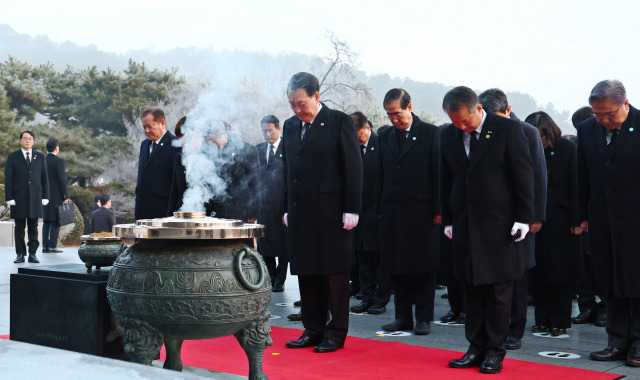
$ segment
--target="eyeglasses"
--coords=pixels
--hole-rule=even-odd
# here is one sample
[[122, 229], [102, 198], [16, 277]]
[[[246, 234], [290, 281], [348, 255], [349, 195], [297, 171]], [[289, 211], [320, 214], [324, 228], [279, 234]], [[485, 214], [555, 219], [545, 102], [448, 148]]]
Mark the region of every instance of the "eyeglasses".
[[597, 119], [601, 119], [606, 118], [610, 119], [616, 116], [618, 112], [622, 105], [620, 105], [614, 112], [602, 113], [592, 113], [593, 116]]
[[20, 140], [22, 140], [26, 142], [30, 141], [34, 141], [34, 138], [28, 137], [24, 137]]
[[398, 119], [402, 116], [402, 112], [399, 113], [395, 115], [387, 115], [387, 117], [391, 120]]

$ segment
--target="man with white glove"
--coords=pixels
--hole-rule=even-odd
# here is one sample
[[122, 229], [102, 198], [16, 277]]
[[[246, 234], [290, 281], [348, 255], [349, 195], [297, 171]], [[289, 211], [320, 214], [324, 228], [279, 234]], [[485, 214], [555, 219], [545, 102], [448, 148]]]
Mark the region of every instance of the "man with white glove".
[[[49, 187], [47, 169], [44, 155], [32, 149], [35, 137], [32, 131], [25, 131], [20, 134], [19, 141], [21, 149], [11, 153], [7, 157], [5, 169], [5, 199], [10, 208], [10, 216], [16, 222], [14, 231], [16, 252], [17, 256], [13, 263], [23, 263], [28, 250], [28, 262], [33, 263], [39, 263], [36, 253], [39, 246], [38, 235], [38, 219], [43, 217], [43, 206], [49, 202]], [[25, 228], [27, 228], [28, 244], [25, 244]]]
[[534, 221], [534, 179], [531, 159], [525, 135], [519, 123], [483, 110], [474, 91], [466, 87], [455, 87], [444, 96], [443, 107], [454, 125], [443, 126], [441, 133], [441, 212], [446, 236], [452, 239], [454, 274], [463, 284], [467, 303], [465, 331], [470, 344], [467, 352], [462, 358], [451, 360], [448, 365], [453, 368], [467, 368], [479, 366], [482, 373], [497, 373], [501, 371], [503, 359], [506, 353], [505, 341], [510, 319], [514, 281], [524, 275], [523, 241]]
[[[295, 115], [284, 122], [282, 140], [285, 181], [283, 220], [288, 226], [287, 233], [289, 244], [291, 274], [297, 275], [302, 303], [301, 316], [305, 331], [299, 339], [287, 342], [287, 348], [300, 348], [314, 346], [318, 353], [333, 352], [343, 347], [348, 330], [349, 312], [349, 270], [351, 269], [354, 243], [353, 227], [357, 226], [362, 200], [362, 161], [356, 132], [351, 117], [320, 102], [319, 83], [316, 77], [307, 73], [298, 73], [291, 78], [287, 90], [290, 105]], [[328, 310], [332, 317], [328, 325], [326, 319]]]

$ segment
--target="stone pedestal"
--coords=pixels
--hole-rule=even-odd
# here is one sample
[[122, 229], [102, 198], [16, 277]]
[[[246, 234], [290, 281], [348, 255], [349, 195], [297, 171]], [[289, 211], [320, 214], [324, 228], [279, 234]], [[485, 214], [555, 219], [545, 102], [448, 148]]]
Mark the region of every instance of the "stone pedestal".
[[110, 269], [96, 270], [89, 274], [83, 264], [65, 264], [58, 265], [19, 268], [17, 274], [12, 274], [10, 281], [10, 339], [18, 341], [107, 357], [123, 357], [124, 353], [121, 334], [123, 330], [117, 327], [107, 300], [106, 289]]

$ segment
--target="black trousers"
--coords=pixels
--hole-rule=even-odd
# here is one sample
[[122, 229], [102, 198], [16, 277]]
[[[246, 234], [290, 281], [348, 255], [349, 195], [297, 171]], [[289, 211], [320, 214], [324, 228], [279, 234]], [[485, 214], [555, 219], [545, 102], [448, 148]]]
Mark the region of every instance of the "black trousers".
[[640, 297], [630, 298], [618, 298], [613, 296], [613, 293], [606, 297], [606, 302], [605, 306], [607, 314], [607, 324], [606, 328], [608, 336], [608, 345], [618, 348], [625, 349], [629, 347], [640, 347]]
[[53, 249], [57, 248], [58, 244], [58, 240], [60, 228], [59, 216], [56, 215], [56, 221], [49, 221], [47, 220], [43, 221], [42, 242], [43, 248], [48, 249]]
[[392, 291], [392, 287], [390, 275], [382, 271], [380, 267], [380, 259], [378, 250], [370, 251], [357, 250], [356, 253], [359, 266], [359, 272], [360, 290], [363, 294], [363, 300], [375, 305], [386, 306], [390, 299]]
[[415, 303], [415, 316], [416, 322], [428, 322], [433, 321], [435, 289], [435, 274], [391, 274], [391, 281], [393, 286], [395, 307], [395, 319], [409, 323], [413, 322], [412, 304]]
[[[28, 245], [28, 254], [35, 254], [39, 246], [38, 237], [38, 218], [29, 218], [27, 219], [14, 219], [15, 226], [14, 227], [15, 245], [16, 253], [19, 255], [26, 255]], [[25, 227], [27, 227], [28, 243], [29, 244], [25, 245]]]
[[[349, 320], [349, 271], [339, 273], [323, 275], [299, 275], [298, 280], [302, 304], [301, 306], [302, 322], [305, 329], [304, 334], [315, 338], [329, 338], [339, 344], [343, 344], [347, 335]], [[331, 314], [331, 319], [327, 325], [326, 319], [328, 310]]]
[[263, 256], [263, 259], [267, 267], [269, 274], [271, 278], [272, 286], [279, 285], [284, 285], [286, 279], [289, 260], [287, 258], [277, 257], [277, 266], [276, 263], [276, 257], [272, 256]]
[[[587, 310], [591, 310], [596, 311], [597, 306], [595, 282], [592, 271], [591, 264], [591, 255], [583, 255], [583, 260], [584, 274], [583, 280], [577, 283], [575, 287], [578, 298], [578, 304], [580, 312], [583, 312]], [[582, 237], [585, 233], [583, 232]]]
[[555, 328], [571, 328], [572, 293], [573, 289], [572, 284], [547, 285], [536, 283], [535, 306], [535, 324], [539, 326], [543, 326]]
[[504, 358], [506, 353], [505, 340], [509, 325], [511, 306], [513, 296], [514, 280], [505, 282], [476, 286], [465, 284], [466, 315], [465, 334], [470, 344], [468, 352], [477, 355], [493, 356]]
[[448, 285], [447, 288], [448, 298], [448, 302], [450, 306], [451, 311], [457, 314], [462, 313], [466, 313], [466, 309], [464, 300], [465, 298], [464, 287], [455, 285]]
[[[524, 277], [515, 280], [514, 283], [513, 298], [511, 307], [509, 328], [507, 334], [509, 337], [521, 339], [524, 335], [527, 319], [528, 293], [528, 284], [527, 275], [528, 271], [525, 271]], [[557, 328], [561, 326], [553, 326]]]

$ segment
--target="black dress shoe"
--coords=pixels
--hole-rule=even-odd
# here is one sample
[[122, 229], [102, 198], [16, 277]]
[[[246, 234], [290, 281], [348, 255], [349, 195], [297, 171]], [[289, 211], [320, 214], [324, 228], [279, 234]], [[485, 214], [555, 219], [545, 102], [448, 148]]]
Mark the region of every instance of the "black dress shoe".
[[541, 325], [535, 325], [533, 326], [532, 327], [532, 332], [535, 333], [540, 333], [549, 332], [549, 328], [545, 326]]
[[441, 290], [446, 289], [446, 286], [438, 284], [436, 284], [435, 287], [436, 290]]
[[466, 313], [460, 313], [460, 314], [456, 320], [456, 324], [465, 324], [466, 322]]
[[448, 293], [445, 293], [441, 295], [441, 298], [444, 299], [448, 299], [449, 297]]
[[414, 329], [414, 334], [417, 335], [428, 335], [430, 332], [430, 323], [428, 322], [417, 322]]
[[48, 253], [50, 252], [49, 248], [43, 248], [42, 251], [44, 253]]
[[367, 312], [371, 305], [369, 301], [362, 301], [360, 304], [352, 307], [350, 307], [350, 311], [356, 313], [362, 313]]
[[596, 318], [595, 326], [602, 327], [606, 327], [607, 323], [607, 314], [603, 312], [604, 313], [598, 313], [597, 317]]
[[440, 321], [444, 323], [448, 323], [453, 322], [458, 318], [459, 314], [460, 313], [456, 313], [451, 310], [449, 310], [447, 314], [444, 316], [440, 318]]
[[298, 340], [293, 341], [289, 341], [286, 343], [286, 347], [289, 348], [304, 348], [314, 346], [320, 342], [320, 338], [316, 337], [311, 337], [313, 336], [303, 334]]
[[381, 305], [377, 305], [373, 304], [375, 305], [371, 305], [367, 311], [368, 314], [372, 314], [377, 315], [382, 314], [386, 312], [386, 307]]
[[298, 307], [302, 306], [301, 305], [301, 301], [299, 299], [298, 301], [294, 301], [293, 306]]
[[571, 322], [574, 324], [582, 324], [591, 323], [595, 322], [596, 318], [596, 312], [592, 309], [586, 309], [578, 314], [576, 317], [571, 318]]
[[344, 344], [338, 343], [332, 339], [330, 338], [324, 338], [320, 344], [319, 344], [312, 349], [316, 352], [322, 353], [327, 352], [335, 352], [342, 348], [344, 348]]
[[40, 263], [40, 262], [37, 258], [35, 254], [29, 254], [28, 258], [28, 262], [31, 263]]
[[18, 254], [15, 260], [14, 259], [14, 263], [24, 263], [25, 261], [25, 256], [22, 254]]
[[49, 252], [52, 253], [62, 253], [63, 251], [56, 248], [52, 248], [54, 249], [49, 249]]
[[635, 367], [640, 367], [640, 347], [631, 347], [627, 355], [626, 362], [627, 367], [628, 366]]
[[273, 286], [272, 289], [273, 292], [283, 292], [284, 290], [284, 288], [282, 284], [277, 284]]
[[566, 329], [562, 328], [551, 328], [550, 333], [553, 336], [560, 336], [566, 334]]
[[506, 349], [511, 350], [520, 349], [522, 344], [521, 339], [507, 336], [505, 341], [505, 345]]
[[502, 368], [503, 368], [502, 363], [502, 359], [498, 357], [492, 356], [487, 356], [482, 363], [480, 367], [480, 372], [490, 374], [500, 373]]
[[626, 355], [626, 350], [613, 347], [614, 346], [609, 346], [602, 351], [592, 352], [589, 357], [594, 360], [603, 361], [612, 361], [625, 359]]
[[360, 292], [358, 292], [355, 296], [355, 298], [359, 300], [363, 300], [364, 298], [364, 293]]
[[449, 363], [449, 367], [454, 368], [458, 368], [462, 369], [466, 368], [477, 367], [481, 365], [484, 359], [483, 356], [470, 353], [466, 353], [462, 358], [458, 359], [451, 360]]
[[413, 323], [411, 322], [406, 322], [399, 320], [394, 320], [393, 322], [382, 326], [383, 330], [388, 332], [401, 331], [409, 331], [413, 330]]
[[301, 312], [297, 312], [299, 313], [290, 314], [286, 317], [290, 320], [293, 321], [301, 321], [302, 319]]

